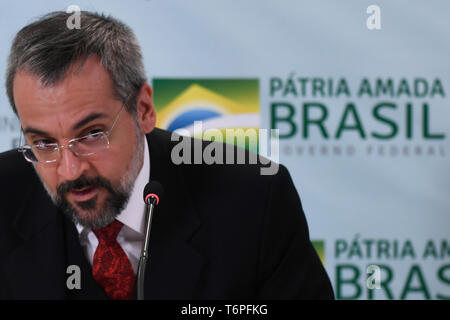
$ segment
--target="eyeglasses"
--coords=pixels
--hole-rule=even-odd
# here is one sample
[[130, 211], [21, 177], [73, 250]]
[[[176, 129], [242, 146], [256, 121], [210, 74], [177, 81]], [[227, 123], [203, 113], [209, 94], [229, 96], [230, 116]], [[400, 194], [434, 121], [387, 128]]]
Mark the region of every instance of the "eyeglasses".
[[116, 116], [110, 129], [106, 131], [97, 130], [93, 130], [84, 136], [69, 140], [67, 145], [60, 145], [55, 142], [48, 142], [42, 140], [32, 145], [25, 145], [18, 148], [18, 151], [22, 153], [25, 159], [30, 162], [37, 163], [44, 163], [48, 164], [56, 162], [60, 157], [61, 150], [64, 148], [68, 148], [77, 156], [82, 156], [84, 157], [93, 155], [110, 147], [110, 142], [108, 138], [116, 124], [122, 111], [127, 103], [124, 103]]

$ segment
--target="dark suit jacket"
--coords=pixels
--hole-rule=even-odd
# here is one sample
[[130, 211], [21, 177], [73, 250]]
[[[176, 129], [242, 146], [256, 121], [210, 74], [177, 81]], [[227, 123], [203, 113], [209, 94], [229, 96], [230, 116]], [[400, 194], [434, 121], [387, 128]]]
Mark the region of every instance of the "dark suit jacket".
[[[154, 215], [150, 245], [150, 258], [145, 277], [145, 299], [282, 299], [301, 298], [308, 299], [333, 298], [333, 292], [327, 275], [310, 242], [307, 225], [298, 195], [287, 171], [282, 165], [276, 175], [260, 176], [260, 165], [173, 165], [170, 156], [174, 142], [170, 141], [170, 133], [156, 129], [146, 137], [149, 144], [151, 168], [151, 180], [157, 180], [164, 186], [165, 194]], [[0, 299], [106, 299], [104, 292], [91, 275], [91, 268], [80, 246], [76, 226], [54, 206], [31, 165], [25, 161], [17, 149], [0, 154]], [[66, 281], [69, 276], [66, 272], [68, 265], [78, 265], [81, 269], [81, 290], [67, 290]]]

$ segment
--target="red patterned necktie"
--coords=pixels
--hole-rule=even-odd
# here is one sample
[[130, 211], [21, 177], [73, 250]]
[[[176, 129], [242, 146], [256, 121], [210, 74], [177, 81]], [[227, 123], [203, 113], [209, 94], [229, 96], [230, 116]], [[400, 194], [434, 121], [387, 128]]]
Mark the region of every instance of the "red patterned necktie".
[[133, 299], [133, 295], [135, 282], [135, 276], [130, 262], [126, 254], [116, 240], [117, 236], [123, 225], [120, 221], [115, 220], [107, 226], [98, 229], [92, 230], [98, 239], [99, 243], [94, 255], [93, 264], [93, 278], [104, 288], [105, 292], [110, 299], [121, 299], [128, 300]]

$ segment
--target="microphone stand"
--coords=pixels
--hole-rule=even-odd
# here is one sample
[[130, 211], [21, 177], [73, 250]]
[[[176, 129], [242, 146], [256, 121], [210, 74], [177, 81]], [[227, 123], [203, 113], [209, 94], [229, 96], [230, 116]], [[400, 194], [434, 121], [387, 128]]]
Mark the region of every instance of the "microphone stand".
[[150, 239], [150, 233], [152, 221], [154, 207], [155, 207], [156, 198], [151, 197], [149, 203], [146, 204], [146, 220], [145, 237], [144, 244], [142, 248], [141, 255], [139, 262], [137, 274], [137, 300], [144, 300], [144, 285], [145, 271], [148, 258], [148, 247]]

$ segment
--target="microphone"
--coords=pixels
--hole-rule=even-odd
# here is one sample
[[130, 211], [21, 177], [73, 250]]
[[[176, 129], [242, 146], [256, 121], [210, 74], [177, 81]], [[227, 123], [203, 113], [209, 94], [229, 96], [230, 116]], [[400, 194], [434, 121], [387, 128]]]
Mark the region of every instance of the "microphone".
[[146, 205], [146, 220], [145, 237], [144, 244], [141, 251], [141, 256], [139, 262], [137, 274], [137, 300], [144, 300], [144, 283], [145, 271], [148, 258], [148, 247], [150, 239], [150, 233], [151, 227], [154, 208], [158, 205], [164, 191], [162, 186], [159, 182], [155, 181], [151, 181], [144, 187], [143, 198]]

